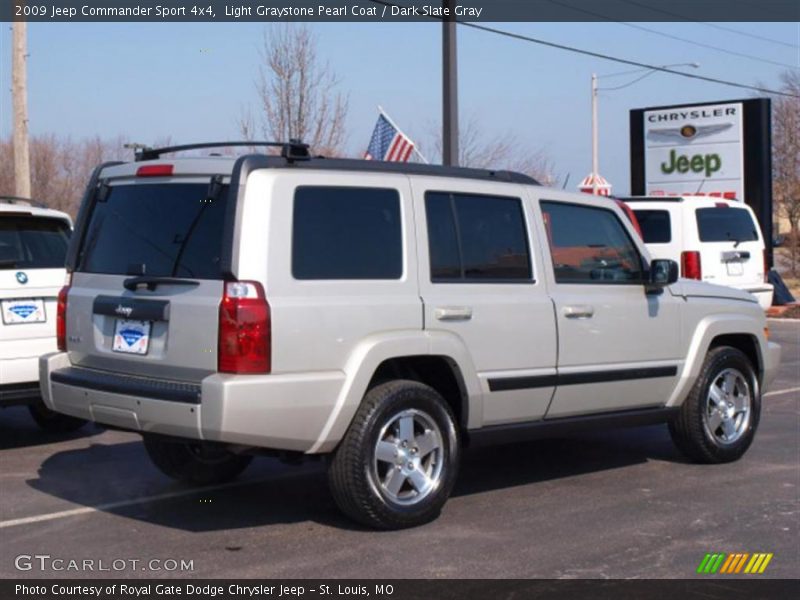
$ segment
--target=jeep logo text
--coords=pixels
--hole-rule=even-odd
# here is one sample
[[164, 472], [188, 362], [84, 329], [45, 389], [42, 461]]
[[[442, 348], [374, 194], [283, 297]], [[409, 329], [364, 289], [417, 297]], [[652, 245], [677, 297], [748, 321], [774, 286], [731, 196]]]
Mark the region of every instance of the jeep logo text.
[[126, 316], [126, 317], [131, 315], [133, 311], [133, 307], [127, 307], [120, 305], [118, 305], [115, 310], [116, 313], [122, 315]]
[[663, 174], [671, 174], [675, 172], [682, 173], [686, 173], [690, 171], [697, 173], [705, 172], [705, 177], [709, 177], [714, 173], [720, 170], [722, 161], [719, 154], [697, 154], [690, 157], [686, 155], [677, 155], [676, 149], [670, 150], [669, 161], [661, 163], [660, 167]]

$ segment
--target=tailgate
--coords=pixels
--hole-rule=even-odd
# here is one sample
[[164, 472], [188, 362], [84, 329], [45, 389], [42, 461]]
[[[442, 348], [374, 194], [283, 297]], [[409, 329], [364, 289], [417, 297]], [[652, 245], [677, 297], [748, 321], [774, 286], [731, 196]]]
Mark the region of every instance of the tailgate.
[[151, 292], [143, 285], [132, 291], [125, 288], [123, 283], [131, 277], [122, 276], [75, 273], [68, 298], [67, 341], [70, 360], [73, 365], [173, 380], [197, 381], [217, 370], [218, 311], [223, 289], [223, 281], [203, 280], [193, 284], [162, 284]]
[[0, 359], [25, 357], [31, 355], [32, 348], [40, 348], [41, 344], [25, 345], [24, 340], [55, 338], [56, 298], [65, 280], [64, 264], [70, 232], [70, 224], [60, 218], [44, 217], [21, 211], [9, 212], [0, 212]]
[[759, 229], [750, 212], [743, 208], [737, 208], [721, 203], [718, 207], [701, 208], [696, 211], [698, 233], [702, 248], [702, 261], [703, 279], [710, 282], [745, 289], [756, 287], [764, 284], [764, 246]]
[[110, 186], [95, 204], [88, 218], [67, 303], [67, 347], [71, 363], [78, 366], [154, 378], [196, 382], [217, 370], [218, 313], [224, 285], [221, 263], [227, 185], [210, 185], [209, 178], [158, 177], [152, 181], [123, 180]]

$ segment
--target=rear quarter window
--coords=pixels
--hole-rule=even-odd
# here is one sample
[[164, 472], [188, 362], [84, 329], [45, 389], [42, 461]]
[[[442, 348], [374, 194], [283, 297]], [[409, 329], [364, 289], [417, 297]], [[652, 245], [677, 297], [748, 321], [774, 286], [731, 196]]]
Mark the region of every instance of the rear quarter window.
[[60, 219], [37, 217], [22, 215], [11, 215], [0, 213], [0, 270], [14, 269], [59, 268], [64, 266], [70, 231], [68, 223]]
[[696, 217], [700, 242], [740, 242], [755, 241], [759, 239], [758, 227], [748, 211], [744, 209], [735, 208], [727, 207], [717, 207], [701, 208], [696, 210]]
[[397, 190], [381, 188], [302, 186], [296, 189], [293, 210], [292, 239], [292, 275], [297, 280], [334, 280], [399, 279], [403, 272], [400, 198]]
[[665, 210], [633, 210], [641, 229], [644, 242], [650, 244], [667, 243], [671, 242], [672, 237], [670, 213]]

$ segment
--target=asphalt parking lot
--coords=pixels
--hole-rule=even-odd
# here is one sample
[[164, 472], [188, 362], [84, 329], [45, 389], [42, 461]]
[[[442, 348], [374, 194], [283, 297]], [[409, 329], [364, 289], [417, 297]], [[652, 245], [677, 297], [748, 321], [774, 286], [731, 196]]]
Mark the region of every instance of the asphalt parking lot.
[[[775, 554], [763, 577], [800, 578], [800, 444], [800, 322], [771, 321], [772, 339], [784, 345], [780, 374], [764, 400], [760, 429], [753, 446], [739, 463], [707, 467], [687, 463], [673, 447], [664, 426], [614, 431], [467, 452], [455, 492], [436, 523], [402, 532], [375, 532], [356, 527], [339, 514], [330, 496], [321, 462], [290, 467], [268, 458], [256, 459], [240, 480], [226, 486], [193, 491], [169, 480], [149, 464], [138, 435], [106, 431], [90, 426], [67, 438], [40, 434], [23, 407], [0, 412], [0, 577], [271, 577], [294, 578], [603, 577], [690, 578], [707, 552], [767, 552]], [[52, 570], [53, 564], [70, 569], [69, 561], [92, 560], [93, 571]], [[183, 561], [191, 561], [191, 571], [169, 570]], [[49, 555], [49, 559], [16, 559], [20, 556]], [[101, 559], [108, 571], [98, 571]]]

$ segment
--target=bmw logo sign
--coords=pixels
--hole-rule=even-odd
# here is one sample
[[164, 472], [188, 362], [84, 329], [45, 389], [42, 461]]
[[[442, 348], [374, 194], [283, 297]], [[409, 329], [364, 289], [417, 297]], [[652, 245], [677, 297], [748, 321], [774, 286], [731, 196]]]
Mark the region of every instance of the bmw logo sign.
[[26, 273], [21, 271], [16, 273], [16, 277], [17, 281], [21, 284], [26, 284], [28, 281], [28, 277]]

